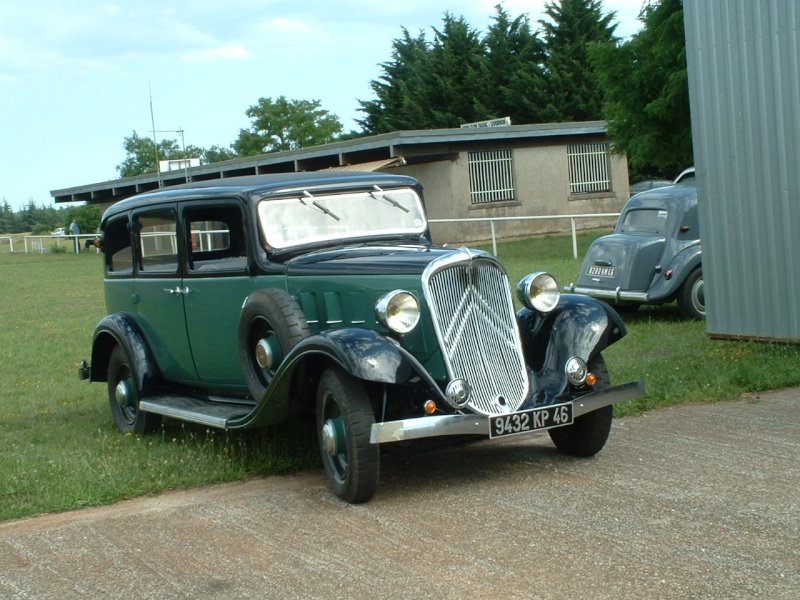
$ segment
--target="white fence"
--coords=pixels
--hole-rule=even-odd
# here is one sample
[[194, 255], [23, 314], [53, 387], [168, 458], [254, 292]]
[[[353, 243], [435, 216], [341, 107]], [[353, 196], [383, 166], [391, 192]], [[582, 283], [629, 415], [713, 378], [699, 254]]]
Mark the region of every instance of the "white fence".
[[[82, 234], [77, 236], [67, 235], [63, 236], [41, 235], [29, 235], [24, 237], [25, 253], [43, 253], [49, 251], [50, 247], [65, 245], [68, 251], [76, 251], [76, 242], [75, 237], [77, 237], [77, 251], [83, 250], [85, 244], [85, 240], [97, 238], [96, 234]], [[51, 242], [46, 245], [46, 241]]]
[[0, 246], [4, 245], [6, 239], [7, 240], [10, 247], [10, 252], [13, 253], [14, 251], [13, 242], [13, 238], [10, 236], [0, 236]]
[[596, 213], [594, 214], [582, 214], [550, 216], [530, 216], [508, 217], [484, 217], [453, 219], [430, 219], [428, 223], [465, 223], [486, 222], [490, 223], [492, 246], [494, 255], [497, 256], [497, 244], [495, 226], [495, 222], [510, 221], [521, 221], [528, 220], [532, 221], [553, 220], [569, 220], [571, 227], [573, 258], [578, 259], [576, 224], [576, 219], [604, 218], [608, 217], [618, 218], [620, 213]]

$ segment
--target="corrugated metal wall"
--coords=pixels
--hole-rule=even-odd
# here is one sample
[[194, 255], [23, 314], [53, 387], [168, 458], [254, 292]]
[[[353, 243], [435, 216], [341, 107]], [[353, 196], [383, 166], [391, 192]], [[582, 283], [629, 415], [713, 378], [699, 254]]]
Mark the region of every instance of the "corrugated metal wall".
[[796, 0], [684, 0], [688, 66], [695, 161], [698, 175], [708, 333], [713, 337], [740, 337], [800, 342], [800, 143], [800, 2]]

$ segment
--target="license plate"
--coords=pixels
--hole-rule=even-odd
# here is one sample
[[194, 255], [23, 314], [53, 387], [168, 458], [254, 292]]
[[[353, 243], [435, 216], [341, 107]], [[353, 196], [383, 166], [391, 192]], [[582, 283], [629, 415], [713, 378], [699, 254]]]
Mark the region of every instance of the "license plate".
[[593, 265], [588, 267], [587, 274], [591, 276], [608, 277], [614, 277], [616, 269], [613, 267], [595, 266]]
[[571, 402], [566, 404], [555, 405], [508, 414], [490, 418], [490, 438], [494, 438], [520, 434], [543, 430], [573, 423], [573, 406]]

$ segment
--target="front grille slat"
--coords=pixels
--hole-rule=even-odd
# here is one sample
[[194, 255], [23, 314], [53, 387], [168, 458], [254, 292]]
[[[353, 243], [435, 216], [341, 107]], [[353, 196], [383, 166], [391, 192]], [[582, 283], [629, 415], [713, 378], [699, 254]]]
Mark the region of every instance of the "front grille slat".
[[473, 391], [467, 406], [483, 414], [501, 414], [517, 410], [528, 395], [529, 382], [516, 323], [507, 277], [499, 263], [487, 254], [462, 249], [431, 263], [423, 278], [424, 289], [450, 378], [466, 379]]

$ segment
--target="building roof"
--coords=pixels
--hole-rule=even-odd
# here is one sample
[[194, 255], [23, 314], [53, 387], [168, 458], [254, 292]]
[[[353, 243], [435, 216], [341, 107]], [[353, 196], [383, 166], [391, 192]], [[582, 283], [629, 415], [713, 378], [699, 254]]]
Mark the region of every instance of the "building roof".
[[347, 167], [358, 170], [390, 167], [394, 164], [411, 164], [435, 161], [452, 156], [464, 148], [485, 145], [496, 146], [498, 140], [508, 143], [557, 137], [606, 135], [606, 123], [602, 121], [589, 122], [522, 125], [449, 129], [402, 131], [344, 141], [313, 147], [242, 158], [180, 170], [125, 178], [50, 191], [55, 202], [115, 202], [140, 193], [196, 181], [215, 180], [251, 175], [320, 170]]

